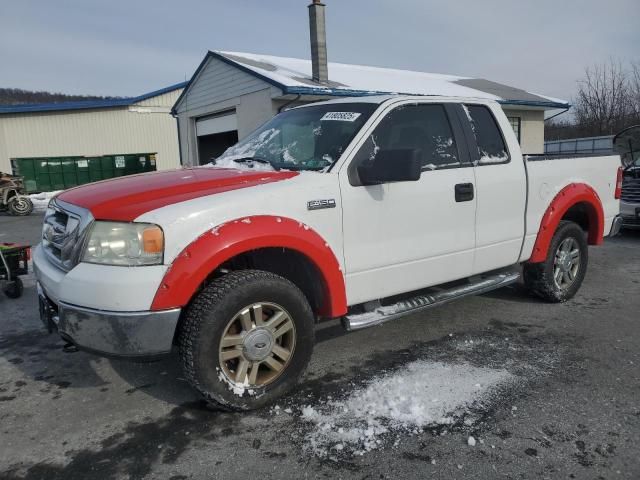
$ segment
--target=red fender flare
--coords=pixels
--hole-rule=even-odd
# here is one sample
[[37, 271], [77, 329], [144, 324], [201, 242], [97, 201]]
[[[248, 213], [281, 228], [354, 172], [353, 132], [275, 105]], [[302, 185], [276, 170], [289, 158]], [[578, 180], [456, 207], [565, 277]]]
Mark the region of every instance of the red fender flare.
[[186, 306], [203, 281], [219, 266], [228, 260], [238, 255], [252, 250], [271, 247], [288, 248], [301, 253], [317, 267], [323, 278], [325, 301], [318, 313], [330, 317], [338, 317], [344, 315], [347, 310], [346, 293], [344, 279], [339, 263], [329, 246], [322, 237], [308, 226], [289, 218], [272, 216], [251, 216], [225, 223], [203, 234], [186, 247], [176, 258], [167, 271], [155, 295], [151, 308], [155, 311]]
[[572, 183], [561, 190], [554, 198], [542, 218], [537, 237], [529, 263], [537, 263], [545, 261], [552, 238], [562, 218], [569, 209], [579, 203], [583, 203], [587, 206], [586, 211], [589, 218], [588, 241], [589, 245], [599, 245], [603, 244], [604, 226], [604, 214], [602, 204], [595, 190], [586, 184], [580, 183]]

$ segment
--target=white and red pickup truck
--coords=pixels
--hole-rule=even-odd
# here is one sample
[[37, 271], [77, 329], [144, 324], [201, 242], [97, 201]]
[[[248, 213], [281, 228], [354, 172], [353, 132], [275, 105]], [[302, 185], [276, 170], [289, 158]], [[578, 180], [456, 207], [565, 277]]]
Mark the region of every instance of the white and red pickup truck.
[[529, 290], [548, 301], [562, 302], [575, 295], [587, 270], [588, 247], [619, 231], [620, 161], [618, 156], [573, 158], [523, 157], [511, 126], [498, 103], [479, 99], [438, 97], [374, 96], [317, 103], [284, 111], [226, 152], [213, 165], [125, 177], [67, 190], [52, 200], [44, 220], [42, 243], [33, 252], [43, 321], [76, 347], [104, 355], [144, 357], [166, 354], [178, 345], [187, 379], [210, 401], [231, 409], [252, 409], [270, 402], [295, 385], [309, 361], [314, 344], [314, 325], [319, 319], [341, 318], [347, 330], [367, 327], [471, 294], [483, 293], [516, 281], [521, 276]]

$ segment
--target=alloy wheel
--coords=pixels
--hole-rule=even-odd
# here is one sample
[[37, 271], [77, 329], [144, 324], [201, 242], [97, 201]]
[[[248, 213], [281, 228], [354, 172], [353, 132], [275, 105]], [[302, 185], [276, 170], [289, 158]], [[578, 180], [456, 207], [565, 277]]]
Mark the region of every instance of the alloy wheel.
[[580, 248], [578, 242], [572, 237], [568, 237], [561, 242], [556, 251], [553, 267], [553, 277], [555, 286], [562, 290], [567, 290], [574, 282], [580, 268], [581, 262]]
[[273, 303], [255, 303], [239, 311], [227, 325], [222, 336], [219, 347], [219, 361], [222, 372], [229, 381], [248, 387], [258, 387], [266, 385], [277, 379], [285, 370], [294, 352], [296, 341], [296, 331], [294, 323], [287, 311], [282, 307]]

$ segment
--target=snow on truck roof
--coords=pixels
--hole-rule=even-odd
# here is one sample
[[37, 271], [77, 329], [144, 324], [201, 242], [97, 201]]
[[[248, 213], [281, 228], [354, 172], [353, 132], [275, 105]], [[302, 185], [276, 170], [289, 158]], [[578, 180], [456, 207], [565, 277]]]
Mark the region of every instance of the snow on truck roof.
[[[570, 106], [567, 101], [533, 93], [517, 88], [484, 79], [368, 66], [328, 62], [329, 80], [328, 84], [319, 84], [311, 79], [311, 60], [236, 52], [209, 51], [201, 66], [205, 65], [207, 58], [214, 57], [254, 75], [283, 90], [283, 94], [293, 94], [327, 96], [357, 96], [395, 94], [482, 98], [496, 101], [504, 105], [518, 105], [551, 109], [566, 108]], [[197, 70], [192, 80], [198, 75]]]
[[[328, 104], [351, 103], [355, 102], [360, 103], [373, 103], [380, 104], [389, 100], [418, 100], [422, 99], [424, 101], [426, 96], [431, 97], [429, 100], [437, 101], [482, 103], [486, 104], [491, 103], [497, 103], [497, 101], [486, 97], [456, 96], [434, 95], [417, 95], [395, 94], [373, 94], [359, 97], [344, 97], [332, 98], [328, 100], [324, 100], [322, 104]], [[302, 108], [317, 105], [316, 101], [311, 103], [305, 103], [292, 108]]]

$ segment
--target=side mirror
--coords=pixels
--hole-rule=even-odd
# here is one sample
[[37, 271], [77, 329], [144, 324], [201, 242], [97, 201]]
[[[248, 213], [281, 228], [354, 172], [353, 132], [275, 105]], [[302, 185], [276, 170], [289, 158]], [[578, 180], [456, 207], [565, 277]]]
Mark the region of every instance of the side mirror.
[[391, 150], [379, 150], [373, 159], [357, 167], [358, 176], [362, 185], [372, 185], [392, 182], [413, 181], [419, 180], [421, 175], [421, 166], [420, 151], [415, 149], [395, 149]]

